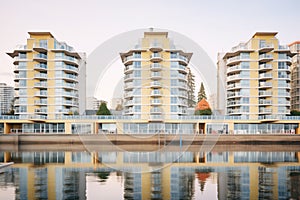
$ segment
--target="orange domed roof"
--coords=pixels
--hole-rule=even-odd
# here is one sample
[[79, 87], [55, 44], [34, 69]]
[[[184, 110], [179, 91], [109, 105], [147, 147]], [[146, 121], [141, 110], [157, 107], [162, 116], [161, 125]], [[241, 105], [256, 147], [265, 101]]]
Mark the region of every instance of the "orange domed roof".
[[207, 99], [202, 98], [204, 99], [200, 100], [196, 106], [195, 110], [203, 110], [210, 109], [209, 103], [205, 100]]

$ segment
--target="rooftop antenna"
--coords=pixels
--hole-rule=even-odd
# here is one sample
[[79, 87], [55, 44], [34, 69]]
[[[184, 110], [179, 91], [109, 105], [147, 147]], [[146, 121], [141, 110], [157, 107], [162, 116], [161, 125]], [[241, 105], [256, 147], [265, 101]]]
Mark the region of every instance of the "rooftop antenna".
[[151, 26], [149, 29], [150, 32], [153, 32], [154, 30], [153, 26], [152, 28]]

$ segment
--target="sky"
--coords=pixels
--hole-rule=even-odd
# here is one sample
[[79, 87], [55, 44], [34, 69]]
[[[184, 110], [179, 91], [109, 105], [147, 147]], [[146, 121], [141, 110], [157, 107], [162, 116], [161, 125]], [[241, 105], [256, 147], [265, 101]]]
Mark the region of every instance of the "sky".
[[183, 34], [198, 43], [207, 53], [215, 64], [217, 60], [217, 53], [229, 50], [240, 42], [249, 40], [256, 31], [276, 31], [281, 44], [287, 44], [300, 39], [300, 26], [298, 25], [300, 16], [299, 8], [300, 0], [253, 0], [249, 1], [231, 0], [212, 0], [208, 1], [200, 0], [188, 0], [184, 1], [174, 0], [153, 0], [149, 1], [139, 0], [128, 0], [124, 1], [110, 0], [87, 0], [83, 1], [59, 0], [12, 0], [1, 2], [0, 11], [0, 81], [13, 86], [13, 68], [12, 59], [5, 53], [13, 51], [14, 47], [19, 44], [25, 44], [28, 37], [27, 31], [50, 31], [58, 40], [66, 42], [80, 52], [86, 52], [88, 56], [97, 47], [110, 38], [121, 33], [132, 30], [152, 27], [171, 30]]

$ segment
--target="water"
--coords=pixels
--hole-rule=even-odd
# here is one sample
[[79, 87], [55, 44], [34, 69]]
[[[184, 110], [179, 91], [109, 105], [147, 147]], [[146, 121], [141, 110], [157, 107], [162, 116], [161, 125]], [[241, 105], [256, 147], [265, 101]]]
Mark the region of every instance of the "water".
[[106, 150], [94, 152], [79, 150], [60, 151], [50, 150], [33, 150], [4, 151], [0, 152], [0, 162], [7, 162], [11, 161], [16, 163], [0, 172], [0, 199], [86, 199], [90, 200], [107, 199], [227, 199], [300, 199], [300, 169], [299, 152], [293, 151], [276, 151], [277, 147], [273, 146], [271, 151], [262, 152], [256, 151], [214, 151], [210, 152], [186, 151], [176, 147], [173, 151], [122, 151], [116, 150], [110, 151]]

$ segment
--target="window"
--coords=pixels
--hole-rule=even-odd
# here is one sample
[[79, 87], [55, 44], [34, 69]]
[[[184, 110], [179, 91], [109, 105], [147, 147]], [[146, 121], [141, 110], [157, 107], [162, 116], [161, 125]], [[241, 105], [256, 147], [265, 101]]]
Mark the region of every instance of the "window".
[[141, 58], [141, 52], [135, 52], [134, 54], [134, 58]]
[[250, 67], [250, 62], [241, 62], [241, 64], [240, 64], [242, 69], [249, 69]]
[[133, 95], [141, 95], [141, 88], [137, 88], [133, 90]]
[[170, 56], [171, 60], [173, 58], [177, 58], [177, 53], [175, 52], [171, 52]]
[[175, 79], [171, 79], [171, 86], [177, 86], [178, 84], [177, 80]]
[[171, 97], [171, 104], [177, 104], [177, 97]]
[[134, 77], [141, 77], [141, 71], [139, 69], [138, 71], [134, 71]]
[[19, 62], [18, 67], [20, 69], [26, 69], [27, 65], [27, 62]]
[[178, 110], [178, 106], [176, 106], [172, 105], [171, 108], [171, 112], [177, 112]]
[[247, 97], [242, 97], [244, 98], [241, 98], [242, 103], [249, 104], [249, 99], [251, 98]]
[[19, 80], [19, 86], [23, 86], [21, 87], [26, 86], [26, 82], [28, 81], [25, 80]]
[[278, 62], [278, 69], [288, 69], [288, 67], [286, 63], [287, 62]]
[[20, 52], [19, 54], [19, 58], [22, 59], [26, 59], [27, 57], [26, 53], [24, 52]]
[[27, 78], [27, 72], [25, 71], [20, 71], [19, 74], [19, 78]]
[[244, 52], [240, 54], [240, 57], [243, 59], [249, 59], [250, 57], [250, 53], [246, 53]]
[[177, 63], [179, 62], [176, 62], [172, 61], [171, 64], [171, 68], [177, 68], [179, 64]]
[[136, 105], [135, 107], [134, 105], [134, 111], [137, 112], [141, 112], [141, 106], [140, 105]]
[[176, 88], [171, 88], [171, 95], [177, 95], [178, 93], [178, 89]]
[[47, 40], [40, 40], [39, 43], [40, 47], [47, 48]]
[[133, 64], [134, 68], [138, 68], [137, 69], [141, 68], [141, 62], [139, 61], [134, 61]]

